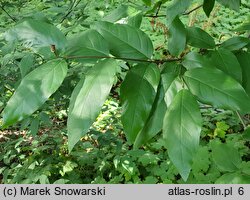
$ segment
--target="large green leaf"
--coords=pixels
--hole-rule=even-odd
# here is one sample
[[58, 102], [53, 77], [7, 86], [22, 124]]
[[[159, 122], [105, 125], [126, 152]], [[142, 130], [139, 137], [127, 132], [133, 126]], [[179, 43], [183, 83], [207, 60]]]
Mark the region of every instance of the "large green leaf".
[[242, 73], [240, 65], [235, 55], [231, 52], [225, 49], [220, 49], [213, 51], [211, 54], [211, 62], [212, 62], [214, 67], [216, 67], [232, 77], [236, 80], [241, 83], [242, 79]]
[[141, 130], [137, 136], [134, 144], [134, 148], [137, 148], [144, 144], [152, 138], [158, 133], [160, 132], [162, 128], [163, 120], [167, 107], [166, 103], [164, 99], [165, 93], [166, 91], [170, 86], [173, 80], [175, 79], [176, 75], [174, 74], [161, 74], [163, 80], [164, 78], [165, 82], [161, 81], [159, 88], [158, 86], [158, 91], [153, 105], [151, 111], [150, 116], [142, 130]]
[[209, 62], [211, 61], [204, 55], [198, 54], [200, 53], [194, 52], [193, 51], [191, 52], [186, 55], [185, 56], [183, 61], [182, 64], [186, 69], [190, 69], [204, 67], [213, 67], [213, 62]]
[[134, 148], [137, 148], [144, 144], [152, 138], [158, 133], [161, 131], [163, 122], [163, 118], [165, 114], [167, 108], [166, 104], [164, 100], [164, 91], [163, 86], [161, 86], [156, 97], [153, 105], [151, 111], [150, 116], [147, 121], [145, 125], [142, 130], [141, 130], [137, 136], [134, 144]]
[[169, 26], [176, 17], [180, 14], [184, 13], [184, 11], [186, 11], [192, 2], [192, 0], [175, 0], [167, 9], [166, 13], [167, 19], [167, 25]]
[[97, 57], [108, 56], [109, 54], [109, 49], [108, 44], [100, 34], [95, 30], [88, 30], [83, 33], [74, 37], [68, 41], [65, 50], [64, 55], [69, 56], [81, 56], [85, 56], [89, 58], [76, 59], [79, 61], [82, 62], [94, 62], [99, 59], [101, 59]]
[[21, 40], [25, 46], [31, 47], [35, 49], [38, 49], [44, 47], [49, 51], [51, 45], [55, 45], [56, 49], [61, 51], [64, 47], [66, 43], [66, 39], [62, 32], [54, 26], [45, 22], [36, 20], [29, 19], [17, 25], [5, 34], [7, 42], [8, 41], [12, 41], [16, 39]]
[[80, 80], [73, 92], [70, 101], [67, 127], [68, 129], [68, 135], [69, 139], [68, 144], [69, 151], [71, 151], [80, 138], [86, 134], [90, 127], [97, 117], [109, 93], [114, 82], [115, 74], [117, 71], [117, 65], [115, 61], [111, 59], [99, 61], [92, 69], [90, 69], [87, 73], [84, 79]]
[[[234, 172], [235, 171], [239, 168], [242, 161], [241, 162], [241, 157], [238, 151], [232, 145], [221, 143], [220, 144], [216, 143], [212, 145], [212, 157], [214, 161], [218, 168], [222, 171]], [[224, 159], [226, 158], [231, 158], [229, 159]]]
[[8, 102], [3, 112], [3, 128], [8, 127], [16, 122], [21, 120], [30, 115], [38, 109], [58, 88], [61, 84], [65, 77], [67, 73], [67, 64], [64, 60], [60, 59], [55, 59], [57, 60], [52, 60], [40, 66], [31, 72], [23, 78], [20, 84], [15, 92]]
[[114, 56], [126, 58], [142, 59], [151, 58], [151, 57], [153, 53], [153, 46], [151, 41], [147, 35], [139, 29], [136, 28], [129, 25], [123, 24], [114, 24], [107, 22], [97, 22], [93, 27], [108, 41], [110, 49], [110, 51]]
[[187, 29], [187, 43], [192, 46], [195, 47], [200, 48], [211, 49], [215, 48], [215, 44], [214, 40], [208, 33], [201, 29], [197, 27], [190, 27], [188, 28]]
[[214, 7], [215, 1], [216, 0], [203, 0], [203, 9], [207, 17], [209, 17], [210, 14]]
[[244, 111], [245, 112], [250, 112], [250, 103], [249, 105], [250, 100], [244, 89], [237, 81], [226, 74], [220, 70], [215, 68], [196, 68], [185, 72], [184, 77], [185, 81], [192, 93], [198, 97], [200, 101], [210, 104], [216, 107], [227, 109]]
[[191, 167], [193, 158], [199, 146], [199, 141], [202, 123], [202, 120], [197, 101], [193, 96], [188, 90], [182, 89], [176, 96], [168, 108], [164, 118], [163, 125], [163, 136], [168, 150], [168, 154], [171, 160], [178, 170], [184, 180], [186, 181], [190, 172]]
[[121, 99], [123, 110], [122, 118], [121, 118], [123, 125], [125, 133], [129, 142], [134, 142], [138, 134], [144, 126], [148, 118], [157, 93], [157, 87], [159, 83], [160, 78], [160, 74], [159, 70], [156, 65], [152, 64], [148, 65], [140, 64], [131, 69], [126, 76], [124, 81], [121, 86]]
[[240, 6], [241, 2], [241, 0], [217, 0], [218, 2], [226, 7], [230, 8], [231, 9], [235, 9], [233, 10], [239, 11]]
[[242, 84], [248, 95], [250, 96], [250, 53], [244, 52], [239, 52], [241, 53], [237, 54], [237, 58], [241, 66], [242, 72]]
[[250, 39], [245, 37], [239, 36], [235, 37], [233, 37], [227, 40], [221, 44], [221, 47], [226, 49], [230, 51], [238, 50], [244, 47], [250, 43]]
[[103, 21], [113, 22], [117, 22], [119, 20], [128, 16], [128, 6], [126, 5], [120, 5], [120, 6], [113, 10], [112, 11], [112, 12], [108, 14], [108, 15], [103, 18]]
[[185, 48], [186, 46], [186, 30], [183, 24], [179, 18], [180, 17], [176, 17], [171, 24], [169, 28], [169, 34], [168, 45], [168, 49], [172, 55], [178, 56]]

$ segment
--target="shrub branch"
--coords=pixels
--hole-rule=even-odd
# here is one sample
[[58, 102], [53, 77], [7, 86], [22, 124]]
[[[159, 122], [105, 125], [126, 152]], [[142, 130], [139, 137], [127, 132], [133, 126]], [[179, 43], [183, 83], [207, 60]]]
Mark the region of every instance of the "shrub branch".
[[173, 62], [182, 60], [181, 58], [177, 58], [163, 59], [154, 59], [156, 60], [150, 59], [143, 59], [129, 58], [121, 57], [105, 56], [65, 56], [60, 58], [69, 59], [95, 59], [110, 58], [120, 60], [132, 61], [141, 62], [149, 63], [162, 64], [166, 62]]

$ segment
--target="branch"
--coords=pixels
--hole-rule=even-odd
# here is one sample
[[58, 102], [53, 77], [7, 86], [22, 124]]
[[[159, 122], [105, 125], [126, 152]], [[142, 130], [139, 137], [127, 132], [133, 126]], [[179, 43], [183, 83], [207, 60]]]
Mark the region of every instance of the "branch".
[[1, 6], [0, 7], [8, 16], [12, 21], [16, 22], [16, 19], [9, 14], [4, 8], [5, 7]]
[[157, 17], [161, 8], [162, 4], [162, 3], [161, 1], [157, 9], [155, 16]]
[[[188, 15], [197, 10], [203, 6], [203, 4], [200, 5], [192, 9], [191, 10], [184, 13], [181, 15]], [[161, 17], [165, 17], [168, 15], [163, 14], [161, 15], [145, 15], [145, 17], [157, 18]]]
[[69, 59], [91, 59], [91, 58], [95, 59], [110, 58], [120, 60], [134, 61], [141, 62], [151, 63], [162, 64], [166, 62], [173, 62], [182, 60], [181, 58], [177, 58], [165, 59], [160, 60], [144, 59], [127, 58], [121, 57], [105, 56], [65, 56], [60, 58]]
[[184, 15], [188, 15], [197, 10], [203, 6], [203, 4], [200, 5], [192, 9], [191, 10], [184, 13], [182, 14]]

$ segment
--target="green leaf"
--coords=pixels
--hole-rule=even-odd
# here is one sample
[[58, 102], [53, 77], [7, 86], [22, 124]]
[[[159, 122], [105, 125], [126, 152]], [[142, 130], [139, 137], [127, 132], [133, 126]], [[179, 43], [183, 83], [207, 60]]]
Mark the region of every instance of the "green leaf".
[[43, 175], [40, 176], [39, 179], [40, 184], [50, 184], [49, 180], [47, 176], [43, 174]]
[[113, 10], [112, 11], [112, 12], [108, 14], [108, 15], [103, 18], [103, 21], [113, 22], [117, 22], [119, 20], [128, 16], [128, 6], [126, 5], [120, 5], [120, 6]]
[[250, 53], [244, 52], [239, 52], [241, 53], [237, 54], [237, 58], [240, 64], [242, 71], [242, 85], [249, 96], [250, 96], [250, 73], [249, 75], [250, 71]]
[[186, 55], [185, 56], [183, 61], [182, 64], [186, 69], [191, 69], [196, 68], [207, 67], [209, 68], [213, 67], [213, 63], [211, 62], [210, 61], [205, 55], [200, 55], [199, 53], [195, 52], [191, 51], [193, 52], [191, 52]]
[[20, 62], [19, 65], [20, 70], [22, 78], [26, 77], [25, 76], [30, 70], [34, 63], [34, 56], [32, 54], [28, 54], [24, 56]]
[[64, 53], [67, 56], [79, 56], [83, 57], [85, 56], [89, 58], [85, 58], [77, 59], [75, 60], [86, 63], [87, 62], [95, 62], [99, 59], [101, 59], [97, 57], [108, 56], [109, 54], [109, 48], [108, 44], [100, 34], [95, 30], [88, 30], [83, 33], [79, 35], [75, 36], [67, 42], [66, 49]]
[[66, 39], [62, 32], [54, 26], [45, 22], [36, 20], [29, 19], [17, 25], [6, 33], [5, 35], [6, 40], [9, 41], [18, 40], [22, 41], [25, 46], [35, 48], [33, 49], [38, 49], [44, 47], [49, 51], [51, 45], [55, 45], [55, 46], [57, 50], [61, 50], [65, 47]]
[[86, 73], [85, 79], [81, 79], [73, 91], [71, 96], [69, 110], [67, 127], [68, 129], [68, 135], [69, 139], [68, 144], [69, 151], [71, 151], [76, 143], [80, 140], [80, 138], [86, 134], [90, 127], [97, 117], [109, 93], [114, 82], [115, 74], [117, 70], [117, 63], [111, 59], [107, 59], [99, 62], [91, 69]]
[[220, 49], [213, 51], [211, 54], [211, 62], [213, 62], [213, 66], [216, 67], [232, 77], [240, 83], [242, 82], [242, 73], [241, 68], [236, 56], [231, 52], [225, 49]]
[[56, 59], [48, 62], [40, 66], [31, 72], [23, 78], [19, 86], [13, 95], [8, 102], [3, 112], [3, 129], [13, 124], [18, 121], [19, 121], [30, 115], [34, 112], [58, 89], [65, 77], [67, 73], [67, 64], [64, 60], [60, 59]]
[[151, 110], [150, 116], [147, 121], [145, 125], [142, 130], [141, 130], [137, 136], [134, 144], [134, 148], [138, 148], [142, 145], [144, 144], [152, 138], [158, 133], [161, 131], [163, 122], [163, 118], [165, 114], [167, 108], [166, 104], [164, 100], [164, 94], [165, 94], [163, 85], [161, 84], [160, 84], [156, 97]]
[[250, 22], [245, 22], [247, 23], [244, 23], [239, 27], [235, 30], [237, 31], [245, 31], [250, 30]]
[[167, 8], [166, 14], [167, 18], [167, 26], [169, 26], [176, 17], [180, 14], [184, 13], [188, 8], [191, 5], [192, 1], [193, 0], [176, 0], [168, 7]]
[[107, 22], [97, 22], [94, 26], [94, 27], [105, 39], [109, 43], [110, 51], [114, 56], [126, 58], [142, 59], [151, 58], [151, 57], [153, 53], [153, 46], [151, 41], [147, 35], [139, 29], [136, 28], [129, 25], [123, 24], [114, 24]]
[[233, 37], [227, 40], [221, 44], [221, 47], [226, 49], [230, 51], [233, 51], [238, 50], [244, 47], [250, 43], [250, 39], [245, 37], [239, 36], [235, 36], [237, 37]]
[[237, 173], [228, 173], [223, 175], [218, 179], [214, 182], [217, 184], [249, 184], [250, 182], [250, 176], [248, 175], [246, 175], [240, 174], [236, 172]]
[[131, 26], [135, 27], [139, 29], [141, 25], [142, 21], [143, 14], [141, 13], [143, 12], [141, 12], [133, 16], [130, 16], [128, 19], [128, 20], [127, 24]]
[[207, 17], [209, 17], [210, 14], [214, 7], [215, 1], [216, 0], [203, 0], [203, 9]]
[[214, 40], [208, 33], [201, 29], [197, 27], [188, 27], [187, 30], [187, 43], [192, 46], [195, 47], [200, 48], [211, 49], [215, 48], [215, 44]]
[[238, 110], [246, 112], [250, 111], [250, 103], [249, 105], [250, 100], [244, 89], [237, 81], [221, 71], [215, 68], [210, 69], [208, 68], [196, 68], [185, 72], [184, 77], [185, 81], [192, 93], [198, 97], [201, 102], [213, 105], [215, 107], [234, 110]]
[[176, 17], [171, 24], [169, 28], [169, 34], [168, 45], [168, 49], [172, 55], [177, 56], [185, 49], [186, 45], [186, 30], [183, 24], [179, 18], [177, 17]]
[[[237, 149], [236, 149], [232, 146], [228, 144], [222, 143], [214, 143], [212, 146], [212, 157], [219, 170], [224, 171], [232, 172], [237, 171], [241, 163], [241, 157]], [[224, 159], [226, 158], [231, 158], [229, 159]]]
[[168, 150], [168, 154], [171, 160], [178, 170], [185, 182], [189, 175], [191, 169], [193, 157], [194, 157], [198, 149], [199, 145], [199, 141], [202, 123], [202, 120], [197, 101], [195, 99], [191, 93], [188, 90], [182, 89], [176, 96], [169, 107], [165, 115], [163, 125], [163, 136]]
[[239, 11], [240, 6], [241, 2], [241, 0], [217, 0], [220, 4], [224, 5], [224, 6], [234, 10]]
[[37, 135], [39, 128], [40, 122], [38, 118], [34, 118], [36, 119], [33, 119], [31, 123], [29, 128], [30, 130], [30, 132], [32, 136]]
[[126, 76], [122, 84], [120, 89], [121, 95], [121, 99], [123, 111], [122, 118], [121, 118], [125, 133], [129, 142], [134, 142], [138, 134], [144, 126], [152, 108], [153, 103], [155, 99], [160, 78], [160, 74], [159, 70], [156, 65], [152, 64], [148, 65], [140, 64], [131, 69]]
[[175, 70], [174, 68], [172, 72], [170, 68], [177, 67], [176, 65], [171, 65], [173, 66], [168, 65], [167, 67], [168, 71], [164, 72], [166, 73], [161, 74], [161, 82], [158, 88], [157, 94], [149, 117], [145, 125], [138, 135], [136, 139], [134, 144], [134, 148], [137, 148], [144, 144], [152, 138], [158, 133], [162, 130], [163, 119], [168, 105], [171, 103], [178, 91], [182, 89], [182, 85], [178, 78], [177, 79], [178, 74]]

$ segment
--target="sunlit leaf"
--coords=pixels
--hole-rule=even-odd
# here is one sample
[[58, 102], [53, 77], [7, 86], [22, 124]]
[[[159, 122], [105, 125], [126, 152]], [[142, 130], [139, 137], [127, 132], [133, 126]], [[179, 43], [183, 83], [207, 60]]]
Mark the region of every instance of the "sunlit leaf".
[[57, 60], [52, 60], [40, 66], [31, 72], [23, 78], [19, 86], [13, 95], [8, 102], [3, 112], [3, 123], [4, 121], [3, 127], [8, 127], [16, 122], [21, 120], [30, 115], [34, 112], [58, 89], [65, 77], [67, 73], [67, 64], [64, 60], [60, 59], [55, 59]]
[[92, 69], [88, 71], [84, 79], [80, 80], [73, 92], [71, 97], [69, 109], [67, 128], [68, 128], [68, 135], [69, 139], [68, 146], [69, 150], [71, 151], [80, 138], [86, 134], [90, 127], [97, 117], [109, 93], [114, 82], [115, 74], [117, 70], [117, 63], [113, 60], [109, 59], [107, 60], [103, 60], [97, 63]]
[[198, 149], [199, 145], [199, 141], [202, 123], [202, 120], [197, 101], [193, 96], [188, 90], [183, 89], [177, 94], [172, 102], [168, 108], [164, 118], [163, 127], [163, 136], [168, 150], [168, 154], [171, 160], [178, 170], [184, 180], [186, 181], [189, 175], [191, 168], [193, 159]]

